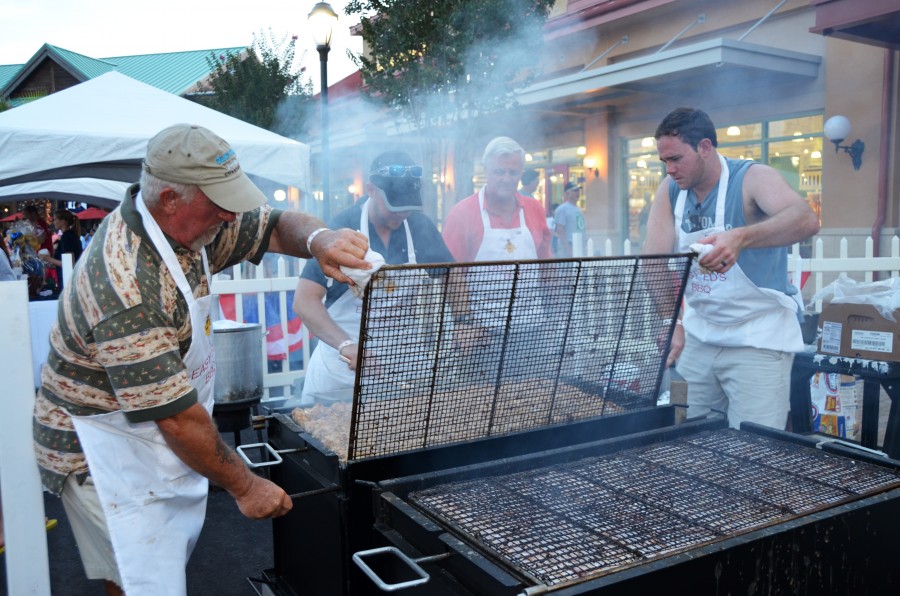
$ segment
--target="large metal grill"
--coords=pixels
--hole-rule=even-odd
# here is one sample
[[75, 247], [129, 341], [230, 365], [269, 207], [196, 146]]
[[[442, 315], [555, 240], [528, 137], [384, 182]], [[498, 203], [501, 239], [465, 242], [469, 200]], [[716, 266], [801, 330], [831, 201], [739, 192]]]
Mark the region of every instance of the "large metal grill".
[[510, 433], [542, 426], [654, 407], [673, 325], [693, 254], [568, 260], [385, 267], [374, 275], [364, 294], [359, 362], [349, 437], [348, 459], [354, 460]]
[[533, 582], [555, 588], [579, 582], [682, 551], [769, 526], [900, 486], [898, 470], [880, 467], [765, 437], [727, 429], [699, 433], [668, 442], [528, 471], [440, 485], [410, 493], [409, 501]]

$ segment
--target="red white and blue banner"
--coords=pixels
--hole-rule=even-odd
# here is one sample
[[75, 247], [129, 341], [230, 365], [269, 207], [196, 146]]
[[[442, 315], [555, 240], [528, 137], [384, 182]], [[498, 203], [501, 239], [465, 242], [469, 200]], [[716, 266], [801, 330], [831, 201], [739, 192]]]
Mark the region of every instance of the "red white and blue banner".
[[[279, 296], [279, 292], [264, 292], [265, 305], [263, 326], [267, 332], [265, 336], [268, 360], [284, 360], [288, 358], [288, 353], [302, 350], [302, 343], [301, 320], [292, 309], [294, 291], [284, 292], [286, 302], [287, 324], [287, 341], [285, 341], [281, 323]], [[258, 294], [242, 294], [243, 323], [259, 323], [259, 309]], [[224, 294], [219, 296], [219, 302], [223, 318], [237, 322], [237, 314], [235, 294]]]

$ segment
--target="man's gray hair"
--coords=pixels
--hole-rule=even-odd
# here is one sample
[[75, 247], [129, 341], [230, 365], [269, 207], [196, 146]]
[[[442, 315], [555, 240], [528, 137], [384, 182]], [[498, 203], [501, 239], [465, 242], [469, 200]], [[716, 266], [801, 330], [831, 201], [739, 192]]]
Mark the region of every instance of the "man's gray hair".
[[159, 204], [160, 193], [166, 188], [171, 188], [180, 194], [184, 203], [187, 204], [191, 202], [196, 194], [197, 185], [178, 183], [167, 181], [157, 177], [143, 169], [140, 180], [141, 195], [147, 207], [154, 207]]
[[502, 136], [495, 138], [488, 143], [483, 154], [482, 163], [486, 165], [488, 161], [496, 157], [506, 155], [519, 155], [524, 163], [525, 157], [525, 150], [512, 138]]

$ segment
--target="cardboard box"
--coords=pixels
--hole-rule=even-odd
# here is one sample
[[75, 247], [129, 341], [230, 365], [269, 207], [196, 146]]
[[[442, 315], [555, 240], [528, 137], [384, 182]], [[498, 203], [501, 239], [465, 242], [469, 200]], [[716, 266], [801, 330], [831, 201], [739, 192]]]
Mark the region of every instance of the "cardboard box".
[[819, 353], [837, 355], [847, 357], [886, 361], [900, 361], [900, 308], [893, 313], [898, 322], [889, 321], [873, 305], [861, 304], [831, 304], [824, 308], [819, 318], [821, 333], [819, 340]]

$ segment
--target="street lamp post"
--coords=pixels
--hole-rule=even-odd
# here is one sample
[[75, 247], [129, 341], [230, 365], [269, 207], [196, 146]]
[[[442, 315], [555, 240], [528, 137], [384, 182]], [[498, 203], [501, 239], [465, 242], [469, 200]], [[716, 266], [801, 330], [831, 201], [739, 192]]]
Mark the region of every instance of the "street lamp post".
[[321, 105], [322, 117], [321, 140], [321, 167], [323, 202], [323, 219], [327, 222], [330, 217], [329, 156], [328, 103], [327, 62], [333, 28], [338, 16], [327, 2], [318, 2], [308, 16], [311, 25], [313, 37], [320, 57], [321, 75]]

